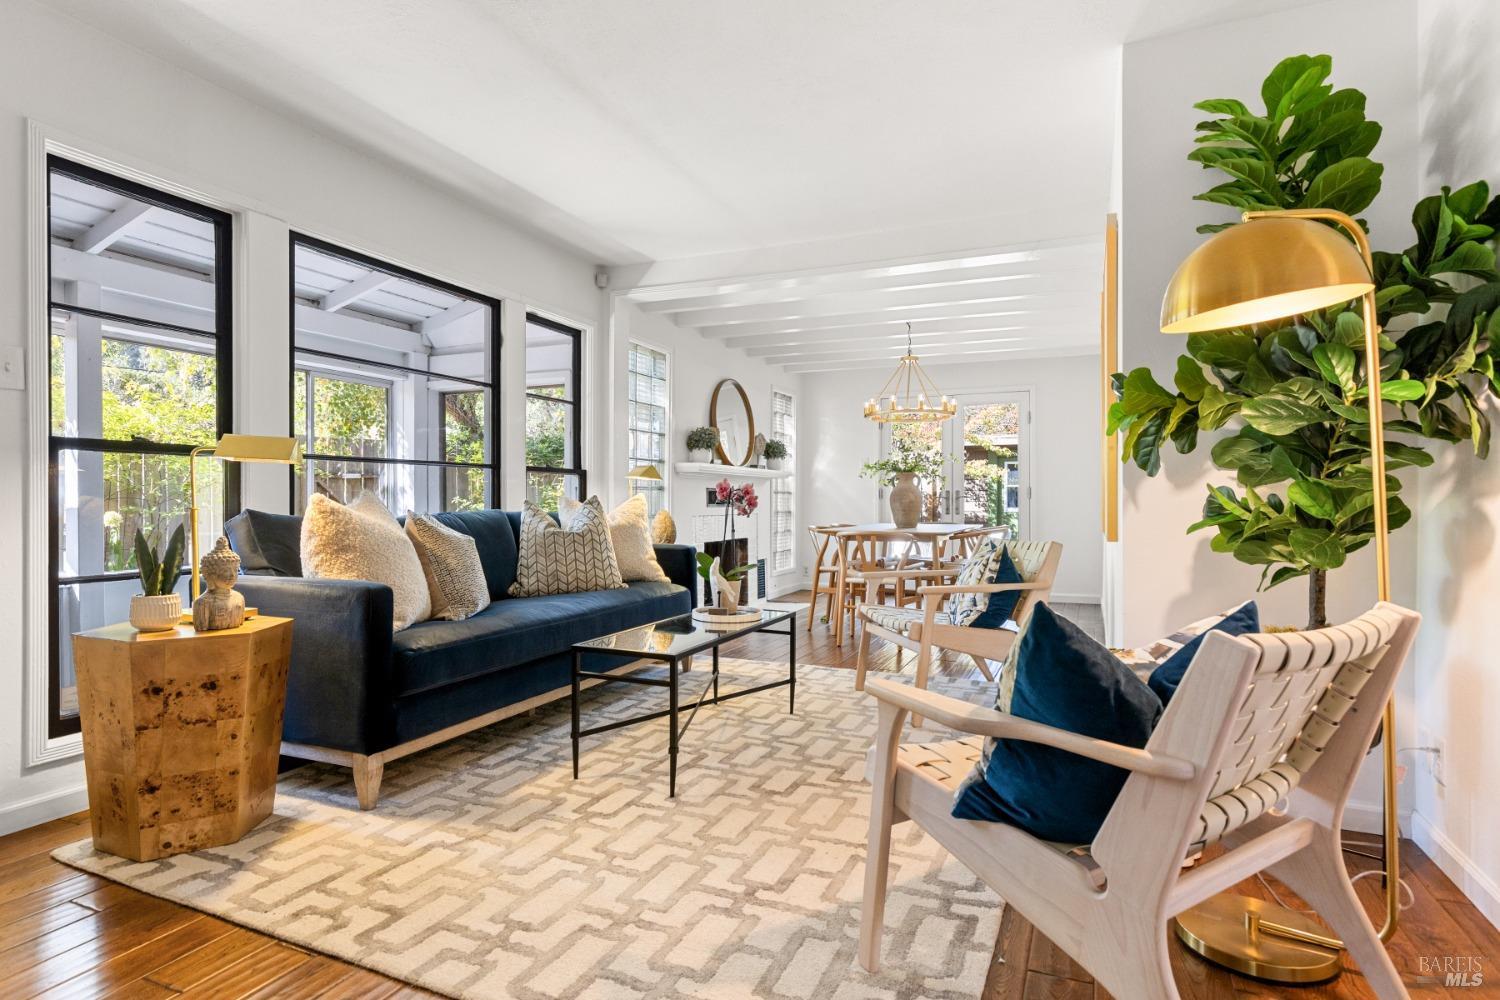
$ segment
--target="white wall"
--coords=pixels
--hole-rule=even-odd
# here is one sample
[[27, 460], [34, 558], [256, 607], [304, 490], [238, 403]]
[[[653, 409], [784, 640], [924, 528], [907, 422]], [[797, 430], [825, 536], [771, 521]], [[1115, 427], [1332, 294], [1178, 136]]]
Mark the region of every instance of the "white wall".
[[[1255, 103], [1264, 77], [1283, 57], [1298, 54], [1332, 54], [1334, 85], [1359, 88], [1368, 95], [1367, 115], [1385, 126], [1374, 157], [1385, 164], [1382, 195], [1367, 213], [1375, 248], [1403, 248], [1411, 243], [1409, 217], [1416, 198], [1416, 30], [1414, 6], [1401, 0], [1335, 0], [1320, 4], [1129, 44], [1124, 48], [1123, 79], [1121, 233], [1121, 367], [1150, 366], [1167, 385], [1185, 340], [1158, 333], [1161, 296], [1178, 263], [1204, 238], [1194, 233], [1197, 224], [1232, 220], [1230, 211], [1191, 200], [1218, 181], [1184, 156], [1193, 148], [1193, 125], [1205, 116], [1191, 105], [1207, 98], [1236, 97]], [[1293, 582], [1256, 596], [1259, 570], [1209, 550], [1209, 532], [1186, 535], [1184, 529], [1199, 518], [1207, 483], [1226, 481], [1208, 460], [1212, 440], [1201, 439], [1197, 452], [1184, 457], [1169, 449], [1155, 479], [1130, 466], [1122, 482], [1121, 569], [1122, 645], [1138, 645], [1202, 616], [1255, 596], [1267, 624], [1303, 625], [1306, 621], [1306, 583]], [[1363, 551], [1329, 577], [1329, 619], [1341, 620], [1367, 609], [1375, 598], [1372, 552]], [[1409, 606], [1414, 600], [1417, 530], [1410, 527], [1392, 537], [1393, 598]], [[1373, 830], [1379, 807], [1378, 756], [1367, 762], [1349, 812], [1349, 823]], [[1413, 670], [1406, 671], [1398, 686], [1399, 746], [1410, 745]], [[1402, 811], [1411, 808], [1408, 781]]]
[[[797, 453], [807, 454], [809, 394], [817, 389], [817, 383], [701, 336], [696, 330], [675, 325], [665, 314], [645, 312], [624, 296], [615, 296], [611, 327], [612, 412], [614, 419], [609, 439], [612, 455], [603, 478], [590, 488], [613, 503], [626, 496], [628, 398], [624, 386], [629, 342], [634, 341], [669, 353], [669, 458], [667, 476], [667, 507], [678, 524], [679, 541], [693, 543], [688, 520], [698, 513], [707, 513], [703, 492], [716, 480], [680, 475], [671, 466], [688, 459], [685, 437], [690, 428], [709, 425], [710, 398], [715, 385], [724, 377], [738, 380], [749, 396], [757, 431], [770, 437], [772, 388], [793, 394], [797, 404]], [[799, 543], [794, 570], [767, 579], [767, 594], [772, 597], [807, 586], [805, 552]], [[759, 531], [760, 555], [768, 557], [770, 482], [755, 481], [761, 503], [751, 526]], [[806, 475], [798, 475], [796, 524], [807, 524], [804, 498], [815, 491]], [[744, 537], [746, 524], [736, 529]], [[802, 532], [799, 527], [796, 536], [800, 544]]]
[[[1500, 560], [1495, 549], [1500, 518], [1500, 455], [1481, 463], [1463, 448], [1445, 449], [1436, 465], [1422, 474], [1417, 517], [1418, 552], [1417, 607], [1425, 614], [1413, 664], [1417, 689], [1416, 743], [1444, 745], [1443, 783], [1437, 781], [1424, 754], [1409, 760], [1415, 774], [1415, 838], [1496, 925], [1500, 925], [1500, 733], [1492, 714], [1500, 702], [1500, 664], [1495, 656], [1494, 595], [1500, 591]], [[1492, 97], [1500, 86], [1500, 65], [1491, 57], [1500, 43], [1500, 21], [1492, 7], [1455, 0], [1422, 0], [1420, 7], [1420, 172], [1424, 193], [1481, 179], [1500, 189], [1500, 127]], [[1500, 421], [1500, 408], [1490, 393], [1481, 394], [1491, 421]]]
[[[1100, 435], [1097, 355], [959, 365], [922, 366], [942, 391], [949, 395], [1029, 389], [1033, 408], [1030, 523], [1028, 536], [1063, 542], [1064, 553], [1054, 591], [1054, 600], [1092, 602], [1100, 600], [1102, 543], [1099, 528], [1099, 487]], [[804, 478], [816, 483], [806, 505], [806, 523], [889, 519], [874, 481], [858, 476], [864, 462], [879, 457], [879, 426], [863, 418], [862, 405], [889, 373], [871, 369], [828, 376], [806, 376], [809, 388], [801, 419]]]
[[[353, 247], [506, 300], [505, 388], [518, 389], [524, 381], [522, 317], [526, 308], [538, 308], [578, 325], [603, 329], [592, 263], [574, 253], [524, 234], [481, 207], [441, 192], [409, 172], [332, 141], [319, 133], [27, 1], [9, 0], [0, 37], [0, 234], [0, 349], [25, 348], [31, 329], [26, 305], [28, 292], [27, 187], [32, 166], [28, 118], [71, 145], [174, 184], [235, 213], [236, 425], [242, 431], [279, 434], [286, 431], [288, 227]], [[0, 834], [84, 807], [82, 767], [76, 761], [26, 768], [21, 614], [12, 611], [0, 635]], [[0, 608], [19, 609], [46, 596], [25, 591], [21, 569], [27, 533], [46, 531], [45, 509], [24, 511], [28, 475], [28, 394], [0, 390], [0, 566]], [[286, 500], [285, 473], [256, 469], [246, 477], [245, 503], [276, 509]], [[519, 503], [521, 450], [517, 435], [507, 433], [505, 501]], [[521, 427], [524, 403], [520, 391], [505, 391], [505, 427]]]

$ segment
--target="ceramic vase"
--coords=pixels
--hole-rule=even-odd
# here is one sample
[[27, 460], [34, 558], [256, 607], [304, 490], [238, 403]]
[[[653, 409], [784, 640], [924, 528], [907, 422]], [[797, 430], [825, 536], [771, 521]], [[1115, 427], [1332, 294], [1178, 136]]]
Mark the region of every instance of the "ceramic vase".
[[181, 595], [175, 592], [170, 594], [150, 596], [138, 594], [131, 598], [129, 618], [130, 625], [140, 631], [163, 631], [175, 628], [179, 623], [182, 611], [182, 602]]
[[721, 563], [716, 559], [712, 569], [716, 596], [716, 602], [718, 607], [731, 613], [736, 612], [739, 607], [739, 597], [741, 590], [741, 581], [727, 579], [721, 572]]
[[904, 529], [915, 527], [919, 521], [921, 505], [921, 495], [916, 483], [917, 473], [895, 473], [895, 483], [890, 491], [889, 502], [893, 522], [897, 528]]

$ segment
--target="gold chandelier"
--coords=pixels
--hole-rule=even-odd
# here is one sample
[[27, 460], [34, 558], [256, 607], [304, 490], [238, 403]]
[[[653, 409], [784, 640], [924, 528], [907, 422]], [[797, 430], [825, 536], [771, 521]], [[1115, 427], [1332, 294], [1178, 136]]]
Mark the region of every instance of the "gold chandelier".
[[886, 423], [906, 423], [939, 422], [953, 417], [956, 413], [956, 401], [938, 392], [936, 385], [922, 369], [911, 345], [911, 324], [907, 323], [907, 352], [899, 361], [897, 368], [878, 395], [868, 400], [864, 407], [864, 417], [875, 421]]

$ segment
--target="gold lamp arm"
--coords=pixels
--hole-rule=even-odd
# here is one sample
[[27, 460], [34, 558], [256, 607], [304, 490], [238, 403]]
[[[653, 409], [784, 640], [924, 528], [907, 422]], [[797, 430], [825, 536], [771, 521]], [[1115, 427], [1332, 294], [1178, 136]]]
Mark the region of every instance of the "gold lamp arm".
[[[1380, 332], [1377, 326], [1375, 292], [1373, 288], [1361, 296], [1365, 343], [1374, 524], [1374, 539], [1378, 600], [1390, 601], [1387, 494], [1381, 385]], [[1400, 839], [1396, 781], [1395, 723], [1394, 697], [1386, 703], [1383, 715], [1383, 833], [1385, 920], [1379, 932], [1381, 941], [1388, 941], [1397, 929], [1400, 913], [1399, 899]], [[1292, 209], [1273, 211], [1249, 211], [1242, 214], [1243, 221], [1269, 217], [1309, 219], [1334, 223], [1351, 237], [1373, 279], [1373, 259], [1367, 235], [1356, 220], [1344, 213], [1325, 209]]]

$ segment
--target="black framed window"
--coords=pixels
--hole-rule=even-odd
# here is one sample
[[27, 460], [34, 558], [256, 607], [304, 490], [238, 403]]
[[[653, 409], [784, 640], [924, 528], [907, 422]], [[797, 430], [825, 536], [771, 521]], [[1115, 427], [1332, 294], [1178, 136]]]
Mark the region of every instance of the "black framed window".
[[526, 317], [526, 431], [527, 499], [548, 510], [556, 510], [561, 496], [579, 499], [586, 495], [586, 478], [582, 457], [582, 422], [580, 394], [582, 359], [582, 331], [533, 314]]
[[303, 443], [304, 461], [293, 475], [293, 509], [300, 513], [314, 491], [346, 503], [364, 490], [374, 492], [393, 513], [475, 509], [499, 505], [497, 393], [500, 351], [499, 300], [294, 232], [291, 238], [292, 338], [291, 433]]
[[[185, 519], [189, 502], [189, 452], [231, 429], [231, 218], [227, 213], [55, 156], [48, 156], [49, 429], [50, 560], [49, 738], [80, 731], [70, 634], [128, 618], [129, 598], [140, 590], [132, 540], [139, 529], [158, 547]], [[218, 463], [200, 462], [200, 543], [210, 547], [227, 515], [238, 509], [237, 476]], [[178, 584], [186, 602], [187, 576]]]

